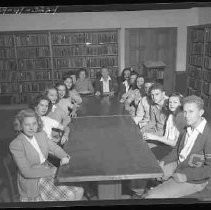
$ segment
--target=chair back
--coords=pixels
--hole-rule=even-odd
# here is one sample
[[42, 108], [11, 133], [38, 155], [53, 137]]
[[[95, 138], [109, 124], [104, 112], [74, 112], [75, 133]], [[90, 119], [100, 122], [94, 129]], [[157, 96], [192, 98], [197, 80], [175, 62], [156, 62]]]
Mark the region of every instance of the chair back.
[[10, 190], [11, 196], [13, 202], [17, 202], [19, 200], [19, 196], [17, 184], [17, 167], [13, 159], [11, 154], [9, 152], [8, 154], [5, 158], [4, 156], [3, 163], [4, 167], [6, 171], [9, 183]]

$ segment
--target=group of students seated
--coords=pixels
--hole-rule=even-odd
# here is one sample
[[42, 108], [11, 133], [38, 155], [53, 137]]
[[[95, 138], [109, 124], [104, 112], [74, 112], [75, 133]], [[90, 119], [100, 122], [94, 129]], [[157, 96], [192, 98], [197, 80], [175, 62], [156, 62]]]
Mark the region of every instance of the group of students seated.
[[[72, 76], [68, 76], [60, 83], [46, 89], [46, 91], [37, 96], [32, 104], [26, 109], [19, 111], [15, 118], [14, 127], [17, 132], [17, 137], [11, 142], [9, 147], [18, 168], [18, 188], [20, 196], [20, 201], [65, 201], [82, 200], [84, 193], [84, 188], [81, 186], [67, 186], [63, 185], [55, 186], [54, 179], [57, 168], [48, 159], [48, 155], [52, 154], [60, 159], [60, 165], [68, 164], [70, 160], [70, 156], [62, 148], [64, 144], [68, 141], [71, 123], [71, 119], [77, 116], [78, 107], [83, 103], [81, 95], [86, 94], [92, 94], [98, 97], [102, 95], [112, 96], [117, 95], [120, 102], [124, 104], [125, 109], [130, 114], [136, 125], [140, 127], [142, 135], [141, 141], [146, 141], [149, 147], [155, 155], [163, 171], [163, 176], [158, 179], [159, 184], [142, 195], [142, 198], [174, 198], [186, 196], [202, 190], [207, 186], [211, 173], [211, 131], [206, 120], [202, 115], [204, 114], [203, 103], [202, 99], [196, 96], [188, 96], [184, 98], [181, 94], [175, 92], [167, 96], [162, 85], [153, 81], [146, 80], [140, 75], [128, 68], [124, 69], [122, 73], [122, 77], [118, 82], [109, 76], [109, 69], [104, 66], [101, 70], [101, 76], [93, 85], [88, 77], [85, 69], [80, 69], [77, 81], [76, 82]], [[161, 151], [165, 148], [161, 157], [157, 155], [156, 151]]]

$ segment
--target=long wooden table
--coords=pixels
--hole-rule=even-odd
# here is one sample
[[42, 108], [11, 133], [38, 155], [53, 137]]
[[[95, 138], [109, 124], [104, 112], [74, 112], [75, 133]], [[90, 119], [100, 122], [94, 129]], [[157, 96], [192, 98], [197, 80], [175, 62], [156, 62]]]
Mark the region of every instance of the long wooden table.
[[64, 146], [64, 150], [68, 152], [72, 157], [69, 165], [63, 166], [60, 167], [57, 174], [57, 181], [61, 183], [66, 182], [77, 182], [98, 181], [98, 199], [121, 199], [121, 180], [132, 179], [143, 179], [160, 177], [162, 172], [155, 158], [145, 141], [142, 140], [142, 136], [138, 128], [129, 115], [125, 113], [123, 105], [118, 100], [116, 97], [101, 97], [91, 96], [89, 97], [83, 97], [83, 103], [79, 110], [77, 118], [73, 120], [71, 127], [70, 138], [69, 142]]

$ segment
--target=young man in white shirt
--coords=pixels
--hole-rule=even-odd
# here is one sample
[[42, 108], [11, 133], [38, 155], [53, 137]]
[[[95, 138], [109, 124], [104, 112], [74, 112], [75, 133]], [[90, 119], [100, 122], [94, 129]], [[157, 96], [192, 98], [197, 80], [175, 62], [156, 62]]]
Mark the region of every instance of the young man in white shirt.
[[101, 69], [101, 73], [102, 77], [101, 76], [100, 80], [96, 81], [95, 88], [95, 94], [96, 96], [105, 95], [113, 96], [117, 89], [117, 83], [109, 76], [109, 72], [108, 68], [104, 67]]
[[143, 197], [148, 198], [177, 198], [187, 196], [203, 190], [207, 186], [211, 176], [211, 129], [206, 120], [202, 115], [204, 114], [204, 108], [203, 110], [204, 103], [202, 99], [197, 96], [193, 95], [184, 98], [183, 103], [184, 116], [187, 123], [187, 127], [181, 135], [177, 145], [171, 153], [165, 157], [163, 159], [160, 163], [160, 165], [163, 171], [163, 175], [161, 179], [163, 183], [152, 189]]

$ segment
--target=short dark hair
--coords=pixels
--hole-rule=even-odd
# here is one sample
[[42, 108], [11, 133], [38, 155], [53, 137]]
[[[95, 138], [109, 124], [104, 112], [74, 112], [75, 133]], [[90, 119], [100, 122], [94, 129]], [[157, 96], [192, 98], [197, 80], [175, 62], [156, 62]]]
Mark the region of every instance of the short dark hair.
[[79, 78], [80, 72], [85, 72], [86, 77], [88, 77], [88, 73], [86, 69], [84, 68], [80, 68], [77, 73], [77, 77]]
[[159, 90], [163, 92], [164, 90], [163, 85], [159, 83], [155, 83], [151, 86], [150, 90], [150, 94], [152, 90]]
[[203, 109], [204, 107], [204, 103], [203, 99], [195, 95], [191, 95], [186, 97], [183, 99], [183, 106], [188, 103], [195, 103], [199, 109]]
[[131, 70], [128, 66], [127, 68], [124, 68], [121, 74], [122, 81], [123, 79], [124, 81], [124, 73], [125, 71], [129, 71], [131, 74]]

